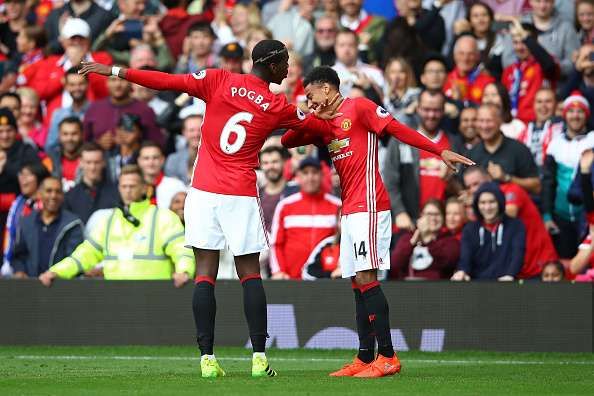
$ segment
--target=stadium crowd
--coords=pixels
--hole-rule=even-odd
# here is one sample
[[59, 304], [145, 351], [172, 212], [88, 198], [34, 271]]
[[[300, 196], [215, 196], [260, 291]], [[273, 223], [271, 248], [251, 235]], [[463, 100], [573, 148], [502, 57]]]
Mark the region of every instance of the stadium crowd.
[[[338, 72], [344, 97], [367, 97], [445, 149], [463, 153], [478, 164], [455, 174], [432, 154], [420, 151], [385, 135], [379, 151], [380, 169], [390, 196], [393, 217], [392, 266], [385, 279], [517, 280], [525, 279], [594, 281], [594, 176], [594, 0], [110, 0], [3, 0], [0, 8], [0, 227], [3, 237], [2, 277], [38, 277], [48, 285], [53, 277], [104, 277], [108, 279], [171, 279], [179, 288], [195, 275], [192, 251], [183, 246], [184, 199], [199, 146], [205, 105], [201, 100], [174, 92], [157, 92], [118, 78], [77, 74], [81, 60], [178, 73], [196, 73], [208, 67], [246, 73], [251, 70], [251, 50], [260, 39], [280, 39], [290, 50], [288, 78], [270, 89], [308, 111], [302, 79], [315, 66], [329, 65]], [[272, 248], [261, 255], [262, 274], [273, 279], [339, 278], [340, 186], [330, 158], [348, 141], [334, 141], [327, 147], [306, 146], [287, 150], [280, 145], [281, 129], [271, 136], [260, 154], [258, 176], [263, 218]], [[220, 277], [236, 278], [227, 252], [222, 255]]]

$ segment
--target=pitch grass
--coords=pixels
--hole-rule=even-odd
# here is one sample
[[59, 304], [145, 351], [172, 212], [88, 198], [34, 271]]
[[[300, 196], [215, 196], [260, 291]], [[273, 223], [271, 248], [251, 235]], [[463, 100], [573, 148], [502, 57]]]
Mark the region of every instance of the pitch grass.
[[253, 379], [249, 376], [251, 365], [251, 352], [241, 348], [218, 348], [215, 352], [227, 374], [225, 378], [205, 380], [199, 377], [199, 362], [196, 351], [190, 347], [0, 347], [0, 395], [243, 395], [388, 395], [511, 395], [520, 394], [543, 395], [557, 394], [570, 395], [594, 395], [594, 354], [524, 354], [472, 352], [443, 353], [399, 352], [404, 371], [397, 376], [373, 380], [349, 378], [329, 378], [327, 374], [352, 358], [352, 351], [270, 350], [268, 354], [271, 364], [279, 373], [279, 377]]

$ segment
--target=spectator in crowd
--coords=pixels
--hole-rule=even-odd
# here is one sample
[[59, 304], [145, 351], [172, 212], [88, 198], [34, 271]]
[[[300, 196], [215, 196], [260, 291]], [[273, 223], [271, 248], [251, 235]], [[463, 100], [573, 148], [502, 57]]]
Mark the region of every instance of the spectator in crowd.
[[[419, 215], [420, 208], [431, 199], [445, 200], [448, 189], [451, 194], [457, 194], [459, 186], [452, 174], [438, 157], [430, 153], [416, 149], [400, 142], [396, 139], [390, 139], [383, 169], [386, 186], [389, 194], [396, 226], [402, 229], [412, 230]], [[412, 128], [417, 128], [425, 136], [440, 146], [443, 150], [455, 147], [453, 151], [459, 151], [461, 145], [457, 139], [441, 129], [440, 125], [444, 112], [445, 96], [439, 91], [423, 91], [420, 96], [415, 120], [409, 123]]]
[[[400, 16], [393, 19], [387, 26], [383, 36], [380, 41], [376, 44], [377, 48], [376, 51], [379, 65], [383, 67], [389, 59], [396, 57], [401, 57], [407, 60], [411, 65], [415, 71], [415, 75], [420, 75], [420, 68], [427, 55], [428, 50], [425, 46], [414, 27], [410, 25], [405, 18]], [[362, 58], [365, 53], [361, 52]]]
[[424, 60], [421, 71], [420, 77], [420, 81], [423, 87], [428, 90], [443, 90], [447, 77], [447, 67], [445, 59], [439, 55], [430, 55]]
[[479, 144], [481, 140], [479, 136], [476, 126], [477, 107], [469, 106], [462, 109], [460, 113], [458, 130], [463, 140], [464, 146], [466, 150], [470, 150], [478, 144]]
[[576, 0], [576, 26], [578, 33], [578, 37], [582, 45], [592, 43], [594, 43], [594, 0]]
[[446, 39], [446, 30], [444, 21], [440, 13], [441, 7], [452, 0], [441, 1], [441, 3], [433, 3], [431, 9], [422, 8], [422, 0], [405, 0], [406, 6], [402, 8], [404, 12], [400, 15], [415, 31], [427, 49], [436, 53], [440, 52]]
[[44, 149], [47, 136], [47, 127], [40, 122], [40, 104], [39, 97], [34, 89], [26, 87], [22, 87], [17, 90], [17, 93], [21, 100], [21, 106], [17, 122], [20, 136], [27, 142], [29, 142], [39, 149]]
[[[337, 221], [336, 214], [340, 206], [340, 200], [332, 195], [323, 192], [321, 187], [322, 175], [320, 161], [311, 157], [308, 157], [301, 161], [298, 171], [298, 178], [301, 191], [281, 200], [278, 204], [275, 211], [272, 224], [270, 263], [272, 279], [301, 279], [304, 266], [313, 250], [321, 240], [335, 233]], [[291, 243], [297, 239], [301, 243]]]
[[302, 58], [299, 55], [289, 50], [289, 64], [287, 76], [280, 85], [280, 92], [286, 96], [288, 103], [291, 103], [301, 107], [305, 110], [307, 109], [306, 101], [307, 102], [302, 82], [303, 70]]
[[20, 31], [27, 26], [27, 14], [29, 10], [25, 0], [8, 0], [4, 2], [5, 8], [3, 23], [0, 23], [0, 41], [3, 45], [2, 51], [0, 51], [0, 60], [5, 60], [13, 58], [17, 55], [17, 37]]
[[358, 50], [362, 53], [364, 58], [371, 62], [375, 61], [374, 56], [374, 50], [382, 37], [386, 27], [386, 20], [380, 16], [368, 14], [362, 7], [363, 0], [339, 0], [339, 4], [340, 16], [339, 20], [342, 27], [350, 30], [356, 33]]
[[28, 144], [17, 138], [17, 122], [13, 114], [7, 108], [0, 108], [0, 235], [2, 235], [9, 210], [14, 200], [20, 192], [18, 180], [18, 173], [22, 168], [25, 163], [39, 162], [35, 148]]
[[[579, 40], [575, 29], [570, 22], [565, 21], [555, 12], [554, 5], [554, 0], [528, 0], [533, 11], [521, 20], [534, 25], [538, 32], [538, 41], [547, 52], [559, 62], [561, 73], [565, 77], [569, 75], [573, 67], [571, 56], [579, 48]], [[507, 36], [504, 41], [502, 57], [502, 63], [504, 68], [514, 63], [515, 59], [514, 54], [514, 46], [511, 37]]]
[[182, 52], [178, 59], [175, 72], [180, 74], [187, 73], [196, 73], [204, 69], [216, 67], [218, 62], [213, 46], [216, 39], [215, 33], [209, 23], [205, 21], [203, 22], [198, 22], [189, 27], [184, 43]]
[[554, 137], [561, 133], [564, 124], [554, 116], [556, 104], [555, 92], [550, 88], [540, 88], [536, 93], [534, 99], [534, 108], [535, 120], [528, 123], [524, 131], [518, 136], [518, 140], [527, 146], [532, 153], [533, 158], [541, 173], [543, 167], [546, 154], [550, 143]]
[[314, 51], [314, 31], [312, 26], [313, 18], [313, 13], [317, 2], [313, 0], [298, 0], [295, 5], [285, 11], [275, 14], [267, 24], [267, 28], [272, 32], [273, 38], [281, 41], [291, 49], [302, 57], [311, 55]]
[[[471, 34], [477, 41], [478, 48], [480, 52], [480, 59], [482, 64], [492, 75], [497, 77], [501, 75], [502, 71], [501, 62], [501, 56], [503, 41], [503, 37], [494, 30], [495, 15], [490, 5], [487, 2], [477, 1], [471, 3], [468, 9], [467, 19], [460, 19], [455, 22], [453, 26], [454, 33], [459, 37], [464, 34]], [[510, 0], [512, 2], [517, 0]]]
[[448, 75], [443, 89], [447, 96], [460, 101], [469, 101], [475, 104], [480, 104], [482, 97], [484, 88], [488, 84], [495, 81], [483, 68], [480, 63], [480, 53], [476, 39], [468, 35], [459, 37], [454, 46], [453, 56], [455, 67]]
[[201, 128], [203, 120], [203, 116], [197, 114], [186, 117], [183, 122], [182, 134], [185, 141], [183, 147], [177, 151], [169, 155], [165, 163], [164, 171], [166, 176], [177, 178], [187, 185], [190, 183], [191, 171], [197, 157], [201, 139]]
[[113, 208], [110, 215], [102, 218], [90, 231], [86, 239], [67, 257], [51, 267], [38, 278], [46, 286], [50, 287], [54, 278], [63, 278], [70, 279], [84, 271], [89, 270], [103, 260], [103, 272], [106, 280], [119, 279], [140, 279], [147, 280], [172, 279], [175, 287], [182, 287], [194, 276], [195, 262], [190, 250], [184, 246], [184, 228], [177, 215], [169, 210], [156, 207], [145, 198], [146, 187], [142, 173], [138, 166], [133, 165], [123, 168], [119, 181], [119, 189], [122, 205]]
[[334, 48], [338, 29], [336, 19], [327, 15], [322, 15], [315, 22], [314, 45], [314, 49], [312, 54], [303, 58], [304, 71], [304, 75], [306, 75], [314, 68], [318, 66], [330, 66], [334, 65], [336, 58]]
[[281, 146], [270, 146], [261, 150], [259, 154], [260, 166], [265, 178], [265, 183], [259, 190], [260, 203], [262, 208], [262, 212], [265, 228], [267, 232], [271, 232], [272, 219], [279, 201], [287, 197], [287, 182], [283, 175], [283, 171], [285, 163], [285, 152]]
[[244, 53], [244, 57], [242, 67], [244, 73], [248, 73], [252, 70], [253, 62], [251, 56], [253, 49], [257, 44], [259, 42], [266, 39], [272, 39], [272, 34], [267, 28], [263, 27], [255, 27], [250, 29], [247, 36], [247, 41]]
[[146, 103], [133, 99], [131, 94], [132, 90], [132, 84], [126, 80], [111, 75], [108, 80], [109, 97], [92, 102], [87, 111], [84, 118], [85, 141], [95, 141], [100, 144], [103, 149], [107, 151], [112, 149], [116, 143], [115, 136], [116, 125], [124, 113], [136, 115], [139, 118], [141, 137], [147, 139], [163, 144], [165, 139], [161, 131], [156, 124], [156, 117], [153, 111]]
[[563, 264], [559, 261], [552, 261], [545, 264], [542, 271], [541, 276], [541, 282], [560, 282], [565, 279], [564, 272], [564, 268]]
[[236, 42], [231, 42], [222, 47], [219, 53], [220, 63], [220, 69], [229, 71], [233, 73], [242, 73], [242, 69], [243, 65], [242, 62], [244, 54], [243, 49], [240, 44]]
[[511, 17], [516, 17], [522, 15], [523, 7], [526, 2], [525, 0], [482, 0], [485, 4], [489, 6], [495, 14]]
[[[71, 68], [78, 65], [83, 61], [93, 61], [105, 64], [111, 64], [112, 60], [108, 53], [102, 52], [90, 52], [90, 27], [84, 20], [76, 18], [68, 18], [61, 29], [60, 41], [65, 51], [63, 55], [53, 55], [28, 67], [23, 74], [23, 84], [33, 88], [38, 94], [41, 100], [45, 102], [47, 108], [44, 123], [48, 125], [53, 113], [57, 108], [70, 106], [73, 102], [69, 94], [64, 92], [64, 74]], [[88, 100], [96, 100], [107, 96], [106, 77], [94, 74], [88, 77], [89, 85]]]
[[28, 216], [23, 219], [17, 236], [13, 261], [12, 265], [15, 278], [21, 278], [36, 277], [45, 272], [53, 265], [70, 255], [83, 240], [84, 226], [81, 220], [72, 213], [63, 208], [64, 196], [60, 179], [53, 177], [47, 177], [41, 183], [39, 190], [39, 196], [43, 208], [34, 211]]
[[161, 208], [169, 208], [173, 197], [176, 193], [186, 191], [186, 185], [178, 179], [164, 175], [163, 168], [165, 161], [165, 157], [160, 146], [155, 143], [150, 141], [146, 141], [139, 147], [137, 162], [144, 176], [144, 180], [147, 187], [147, 197], [151, 203], [156, 205]]
[[37, 196], [37, 192], [41, 183], [49, 174], [46, 168], [38, 162], [25, 163], [18, 174], [18, 180], [20, 193], [13, 202], [8, 213], [3, 244], [4, 257], [1, 273], [4, 276], [10, 276], [13, 271], [11, 266], [14, 254], [14, 248], [18, 232], [23, 218], [29, 215], [32, 211], [40, 208], [40, 203]]
[[443, 227], [445, 226], [443, 203], [437, 200], [428, 200], [422, 208], [415, 232], [409, 231], [400, 237], [392, 253], [391, 262], [390, 279], [422, 279], [426, 280], [449, 279], [455, 270], [460, 254], [460, 242]]
[[22, 73], [31, 65], [45, 58], [44, 48], [45, 48], [47, 41], [45, 32], [42, 26], [34, 25], [29, 25], [19, 30], [16, 40], [17, 48], [17, 53], [4, 67], [4, 75], [1, 79], [0, 88], [1, 93], [10, 89], [16, 84], [20, 86], [23, 81]]
[[[381, 89], [385, 84], [382, 72], [373, 66], [362, 62], [358, 57], [357, 34], [350, 30], [341, 30], [337, 35], [335, 45], [336, 62], [333, 67], [338, 74], [341, 81], [340, 90], [342, 96], [348, 97], [351, 90], [354, 85], [364, 86], [371, 84], [381, 96]], [[343, 0], [355, 2], [360, 0]]]
[[551, 233], [560, 258], [571, 258], [575, 255], [579, 240], [581, 225], [581, 207], [574, 205], [568, 201], [568, 192], [579, 164], [580, 157], [583, 151], [594, 147], [594, 131], [588, 132], [586, 122], [590, 117], [590, 107], [584, 97], [578, 94], [574, 94], [563, 101], [563, 107], [565, 126], [562, 134], [555, 136], [548, 147], [545, 160], [543, 182], [543, 215], [547, 228]]
[[513, 116], [518, 118], [525, 123], [535, 121], [534, 105], [535, 95], [539, 89], [555, 86], [555, 82], [559, 77], [559, 67], [552, 56], [537, 42], [537, 30], [531, 25], [522, 25], [518, 20], [514, 20], [511, 30], [512, 40], [517, 61], [505, 68], [502, 78], [502, 82], [509, 92], [512, 107], [511, 112]]
[[180, 218], [181, 222], [185, 225], [184, 210], [187, 193], [186, 191], [179, 191], [174, 195], [173, 195], [169, 209], [175, 213]]
[[446, 201], [445, 208], [445, 227], [449, 233], [455, 237], [459, 242], [462, 235], [462, 230], [467, 220], [466, 215], [464, 204], [459, 198], [455, 197], [451, 197]]
[[[340, 246], [341, 230], [340, 219], [338, 217], [336, 233], [321, 240], [313, 250], [303, 268], [302, 275], [302, 280], [312, 280], [328, 278], [334, 279], [341, 278], [342, 274], [339, 260], [340, 252]], [[340, 217], [340, 210], [338, 215]]]
[[515, 139], [519, 136], [526, 127], [526, 125], [520, 120], [512, 116], [512, 106], [509, 94], [505, 86], [499, 82], [494, 82], [485, 86], [482, 99], [482, 104], [488, 104], [493, 105], [499, 108], [502, 115], [502, 120], [503, 122], [500, 127], [503, 134], [507, 137]]
[[507, 137], [501, 132], [502, 117], [500, 108], [489, 104], [485, 104], [480, 106], [477, 112], [476, 128], [482, 141], [469, 151], [469, 157], [479, 165], [487, 170], [493, 180], [507, 183], [513, 182], [532, 194], [539, 194], [541, 189], [541, 183], [536, 165], [528, 148], [516, 140]]
[[[317, 146], [311, 145], [302, 146], [288, 149], [289, 153], [289, 159], [284, 162], [283, 176], [287, 183], [286, 195], [289, 195], [299, 191], [298, 176], [299, 167], [303, 159], [310, 157], [319, 158]], [[332, 180], [331, 169], [325, 161], [321, 161], [322, 177], [322, 190], [329, 193], [332, 189]], [[277, 145], [281, 145], [280, 141], [278, 141]]]
[[68, 94], [72, 99], [71, 104], [56, 109], [52, 115], [45, 147], [46, 152], [51, 151], [58, 143], [59, 125], [65, 118], [75, 117], [82, 121], [87, 110], [90, 104], [87, 98], [89, 85], [87, 76], [78, 74], [79, 66], [75, 66], [66, 71], [64, 78], [64, 92]]
[[168, 52], [165, 52], [165, 58], [162, 49], [156, 49], [162, 52], [156, 53], [150, 45], [141, 41], [140, 43], [130, 50], [130, 58], [128, 63], [131, 68], [142, 69], [142, 68], [163, 69], [170, 69], [173, 65], [173, 60]]
[[417, 86], [415, 75], [409, 63], [403, 58], [396, 58], [389, 60], [385, 68], [385, 74], [386, 86], [384, 86], [384, 99], [383, 103], [385, 108], [396, 118], [400, 119], [401, 114], [405, 113], [409, 114], [414, 113], [414, 108], [421, 90]]
[[170, 51], [174, 59], [178, 59], [182, 53], [186, 34], [190, 27], [200, 22], [210, 23], [214, 15], [210, 9], [205, 9], [203, 13], [190, 15], [186, 9], [186, 0], [165, 0], [161, 3], [168, 9], [166, 13], [159, 22], [159, 27], [166, 41]]
[[43, 163], [53, 176], [61, 180], [63, 185], [64, 192], [66, 192], [74, 186], [79, 174], [80, 150], [83, 144], [83, 129], [82, 122], [76, 117], [69, 117], [62, 120], [59, 125], [59, 145], [52, 148], [48, 155], [43, 161]]
[[18, 121], [20, 114], [21, 101], [19, 95], [14, 92], [6, 92], [0, 95], [0, 108], [5, 108], [9, 110]]
[[220, 43], [224, 45], [231, 42], [239, 42], [242, 47], [247, 43], [247, 35], [252, 28], [262, 26], [259, 9], [255, 3], [247, 5], [243, 3], [236, 3], [231, 10], [231, 15], [229, 19], [229, 24], [227, 24], [227, 16], [222, 13], [215, 17], [213, 27]]
[[137, 163], [138, 153], [143, 140], [142, 131], [142, 125], [140, 119], [136, 114], [125, 113], [120, 116], [118, 124], [115, 131], [115, 139], [118, 143], [108, 154], [108, 169], [110, 180], [118, 180], [121, 169], [123, 166]]
[[484, 183], [479, 188], [474, 196], [473, 207], [477, 220], [466, 224], [462, 234], [460, 259], [457, 270], [451, 279], [457, 281], [476, 279], [507, 281], [514, 280], [522, 269], [525, 251], [525, 228], [520, 220], [508, 217], [505, 213], [505, 197], [495, 183]]
[[[55, 9], [50, 13], [45, 22], [45, 29], [48, 35], [49, 43], [49, 48], [52, 53], [56, 54], [66, 50], [60, 37], [63, 32], [62, 24], [65, 18], [70, 17], [83, 20], [89, 25], [89, 34], [87, 38], [93, 41], [107, 28], [115, 16], [102, 8], [92, 0], [72, 0], [67, 2], [61, 7]], [[79, 64], [74, 62], [73, 65]]]
[[81, 177], [74, 187], [66, 193], [64, 207], [68, 210], [72, 212], [86, 224], [92, 214], [99, 209], [105, 209], [114, 207], [117, 203], [119, 199], [118, 191], [116, 187], [108, 178], [106, 174], [106, 163], [103, 150], [96, 142], [85, 142], [81, 148], [80, 165]]
[[[590, 108], [594, 108], [594, 61], [593, 57], [594, 51], [594, 43], [583, 45], [578, 52], [574, 70], [570, 74], [568, 80], [560, 91], [559, 97], [564, 98], [569, 97], [574, 90], [579, 90], [581, 93], [588, 101]], [[594, 122], [591, 118], [588, 123], [590, 128], [594, 128]]]
[[[524, 264], [517, 278], [532, 278], [539, 275], [544, 264], [550, 261], [557, 260], [558, 256], [550, 236], [546, 228], [538, 209], [527, 193], [520, 187], [513, 183], [502, 183], [498, 186], [505, 196], [505, 209], [506, 215], [512, 218], [519, 218], [524, 225], [526, 233], [526, 252], [524, 258]], [[464, 173], [464, 183], [470, 194], [474, 195], [481, 185], [492, 180], [487, 172], [481, 167], [470, 167]]]

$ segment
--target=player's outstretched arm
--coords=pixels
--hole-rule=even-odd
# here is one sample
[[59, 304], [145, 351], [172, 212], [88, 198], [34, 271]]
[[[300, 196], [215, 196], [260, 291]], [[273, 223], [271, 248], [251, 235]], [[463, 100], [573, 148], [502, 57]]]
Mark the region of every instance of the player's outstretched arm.
[[422, 150], [424, 150], [434, 154], [440, 156], [447, 166], [454, 171], [457, 171], [455, 164], [461, 164], [469, 166], [476, 164], [473, 161], [461, 155], [449, 150], [445, 150], [441, 151], [437, 145], [420, 133], [413, 129], [393, 119], [383, 130], [404, 143]]
[[[130, 69], [122, 67], [116, 69], [118, 77], [125, 79], [133, 83], [155, 90], [171, 90], [183, 92], [187, 92], [190, 87], [187, 81], [187, 75], [181, 74], [172, 74], [156, 71]], [[78, 74], [86, 75], [92, 73], [99, 74], [105, 76], [111, 76], [114, 67], [94, 62], [81, 62], [81, 68]]]

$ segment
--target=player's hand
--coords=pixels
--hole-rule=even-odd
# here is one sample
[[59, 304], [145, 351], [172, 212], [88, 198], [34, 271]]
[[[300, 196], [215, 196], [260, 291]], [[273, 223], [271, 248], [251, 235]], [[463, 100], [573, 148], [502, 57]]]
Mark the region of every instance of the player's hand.
[[456, 153], [449, 150], [444, 150], [441, 154], [441, 158], [444, 163], [457, 174], [458, 170], [455, 164], [460, 164], [464, 165], [469, 166], [475, 165], [475, 162], [461, 155]]
[[189, 276], [186, 272], [179, 273], [175, 272], [177, 273], [173, 273], [172, 277], [174, 285], [174, 287], [179, 288], [183, 287], [189, 280]]
[[514, 277], [510, 275], [505, 275], [500, 277], [496, 280], [501, 281], [513, 281], [514, 279]]
[[468, 281], [470, 280], [470, 276], [463, 271], [461, 270], [459, 270], [453, 274], [451, 278], [452, 281]]
[[110, 76], [112, 68], [109, 66], [94, 62], [87, 62], [83, 61], [81, 64], [81, 69], [79, 70], [79, 74], [84, 75], [91, 74], [89, 73], [94, 73], [106, 76]]
[[43, 285], [47, 287], [51, 287], [54, 279], [57, 278], [57, 274], [53, 272], [49, 271], [46, 271], [38, 277], [38, 278]]
[[290, 279], [289, 275], [281, 271], [278, 272], [274, 273], [273, 273], [271, 277], [271, 279], [276, 280], [286, 280]]

